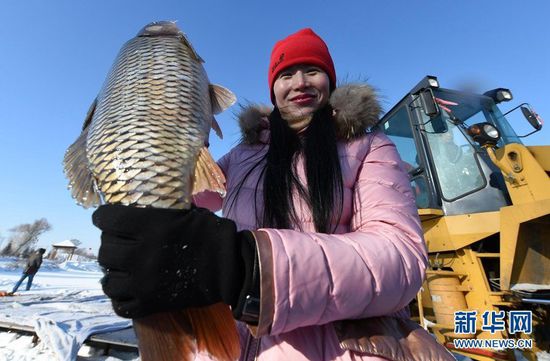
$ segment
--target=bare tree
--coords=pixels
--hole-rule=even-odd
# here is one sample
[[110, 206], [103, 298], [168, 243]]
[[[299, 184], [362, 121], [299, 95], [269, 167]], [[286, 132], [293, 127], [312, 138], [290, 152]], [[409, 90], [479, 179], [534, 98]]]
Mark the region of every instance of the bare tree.
[[26, 255], [31, 252], [38, 241], [39, 236], [52, 228], [49, 222], [44, 218], [37, 220], [32, 223], [19, 225], [9, 230], [13, 233], [9, 238], [6, 246], [1, 253], [5, 255]]
[[0, 231], [0, 249], [1, 251], [4, 247], [4, 244], [5, 238]]
[[74, 252], [74, 254], [80, 256], [90, 259], [97, 259], [97, 257], [91, 249], [92, 248], [77, 248]]

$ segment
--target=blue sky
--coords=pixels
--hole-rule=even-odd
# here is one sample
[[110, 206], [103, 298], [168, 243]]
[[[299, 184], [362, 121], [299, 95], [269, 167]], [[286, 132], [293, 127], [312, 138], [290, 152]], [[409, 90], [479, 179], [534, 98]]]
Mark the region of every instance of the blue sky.
[[[483, 92], [497, 87], [511, 88], [515, 98], [512, 104], [504, 104], [504, 111], [524, 101], [531, 103], [543, 118], [550, 120], [550, 52], [548, 20], [550, 2], [542, 0], [524, 1], [378, 1], [234, 1], [50, 0], [4, 0], [0, 12], [0, 172], [0, 237], [8, 238], [11, 227], [46, 217], [54, 228], [42, 236], [39, 244], [45, 246], [74, 237], [95, 250], [99, 248], [99, 232], [90, 222], [91, 211], [77, 207], [66, 188], [67, 182], [62, 171], [63, 153], [79, 134], [85, 114], [99, 90], [120, 47], [146, 24], [156, 20], [176, 20], [203, 59], [211, 82], [226, 86], [234, 92], [241, 103], [254, 102], [270, 103], [267, 85], [267, 68], [270, 52], [274, 42], [303, 27], [311, 27], [325, 39], [331, 51], [339, 79], [367, 80], [380, 91], [386, 111], [427, 74], [437, 75], [443, 87], [474, 86]], [[217, 117], [226, 137], [222, 141], [212, 140], [211, 150], [216, 160], [235, 144], [239, 136], [234, 114], [239, 108], [235, 106]], [[548, 144], [550, 131], [544, 127], [540, 132], [524, 140], [527, 145]], [[525, 134], [530, 128], [521, 117], [510, 119], [518, 133]]]

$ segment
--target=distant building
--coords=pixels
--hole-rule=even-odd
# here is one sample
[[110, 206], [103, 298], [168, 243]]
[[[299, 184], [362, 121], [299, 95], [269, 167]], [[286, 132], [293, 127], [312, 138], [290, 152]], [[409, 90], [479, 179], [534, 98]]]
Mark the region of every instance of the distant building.
[[64, 254], [66, 255], [64, 260], [71, 260], [73, 256], [78, 244], [81, 243], [77, 240], [66, 240], [52, 245], [52, 250], [48, 256], [49, 259], [53, 259], [60, 258], [61, 255]]

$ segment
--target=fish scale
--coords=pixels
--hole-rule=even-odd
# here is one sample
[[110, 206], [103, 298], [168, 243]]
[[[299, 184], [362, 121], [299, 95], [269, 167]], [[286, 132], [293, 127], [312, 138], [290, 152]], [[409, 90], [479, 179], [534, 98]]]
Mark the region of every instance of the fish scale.
[[[166, 47], [164, 39], [155, 39], [141, 38], [129, 45], [125, 54], [120, 57], [115, 75], [111, 77], [102, 99], [110, 99], [111, 103], [104, 109], [113, 109], [113, 104], [126, 103], [126, 108], [114, 107], [116, 111], [112, 118], [121, 118], [136, 111], [141, 112], [140, 117], [147, 117], [149, 110], [148, 104], [154, 104], [170, 109], [180, 107], [177, 97], [158, 97], [158, 95], [177, 93], [176, 89], [184, 86], [178, 83], [177, 76], [170, 76], [171, 73], [177, 73], [188, 68], [185, 64], [178, 68], [178, 63], [172, 62], [165, 64], [154, 58], [154, 53], [159, 51], [159, 47]], [[171, 188], [172, 192], [157, 192], [158, 186], [151, 186], [143, 192], [136, 193], [120, 191], [120, 187], [113, 187], [111, 182], [99, 186], [104, 193], [113, 193], [112, 197], [118, 202], [129, 205], [133, 202], [137, 202], [141, 205], [149, 205], [159, 200], [170, 201], [171, 206], [177, 203], [176, 207], [187, 208], [189, 204], [189, 196], [180, 198], [174, 198], [175, 188]], [[190, 179], [192, 166], [187, 163], [191, 162], [202, 144], [182, 144], [169, 138], [161, 138], [160, 142], [167, 142], [172, 146], [177, 147], [174, 153], [188, 153], [193, 155], [187, 159], [175, 156], [176, 162], [180, 164], [181, 173], [176, 178], [183, 179]], [[119, 131], [131, 124], [122, 123], [111, 129], [104, 129], [102, 125], [112, 116], [107, 110], [98, 121], [98, 128], [91, 127], [91, 134], [90, 152], [98, 151], [98, 159], [102, 159], [103, 152], [111, 152], [110, 145], [114, 142], [105, 142], [105, 138], [97, 144], [93, 142], [95, 128], [100, 132], [119, 132], [119, 138], [123, 138], [127, 134]], [[128, 138], [140, 138], [142, 141], [131, 140], [117, 146], [117, 152], [122, 153], [128, 149], [147, 149], [152, 146], [147, 140], [151, 138], [147, 129], [135, 128], [124, 132], [132, 132]], [[133, 178], [145, 168], [131, 166], [127, 168], [110, 170], [118, 174], [119, 179], [128, 180]], [[126, 60], [129, 68], [138, 64], [146, 68], [135, 69], [132, 74], [143, 73], [153, 73], [148, 77], [131, 75], [125, 79], [120, 77], [120, 73], [126, 74], [130, 72], [123, 65]], [[189, 121], [186, 128], [188, 132], [195, 133], [197, 139], [206, 136], [200, 132], [205, 128]], [[160, 84], [164, 84], [164, 90], [161, 86], [156, 95], [149, 91], [147, 84], [148, 79], [161, 80]], [[150, 161], [151, 169], [160, 175], [171, 168]], [[189, 61], [189, 56], [182, 52], [182, 62]], [[150, 154], [145, 154], [139, 161], [146, 161]], [[127, 92], [112, 89], [127, 87]], [[128, 82], [126, 86], [118, 85], [122, 82]], [[171, 181], [173, 177], [167, 176], [166, 181]], [[192, 111], [200, 111], [200, 102], [198, 107]], [[134, 118], [130, 117], [126, 120], [132, 122]], [[202, 75], [189, 74], [190, 77]], [[129, 97], [129, 91], [135, 92]], [[181, 188], [189, 186], [184, 183]], [[141, 48], [147, 51], [136, 51]], [[149, 61], [142, 61], [145, 57]], [[203, 91], [208, 91], [204, 86]]]

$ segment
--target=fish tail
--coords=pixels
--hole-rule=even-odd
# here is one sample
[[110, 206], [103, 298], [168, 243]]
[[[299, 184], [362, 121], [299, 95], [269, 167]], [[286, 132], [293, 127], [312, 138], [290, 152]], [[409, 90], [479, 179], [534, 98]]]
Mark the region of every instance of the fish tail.
[[235, 321], [228, 306], [222, 303], [218, 303], [207, 307], [195, 308], [190, 308], [185, 311], [193, 329], [196, 339], [198, 351], [205, 351], [212, 355], [216, 360], [225, 361], [230, 361], [238, 359], [240, 354], [240, 344]]
[[184, 311], [170, 312], [158, 313], [138, 319], [134, 319], [133, 323], [135, 332], [138, 338], [140, 358], [143, 361], [189, 361], [194, 360], [197, 352], [197, 346], [189, 318]]

